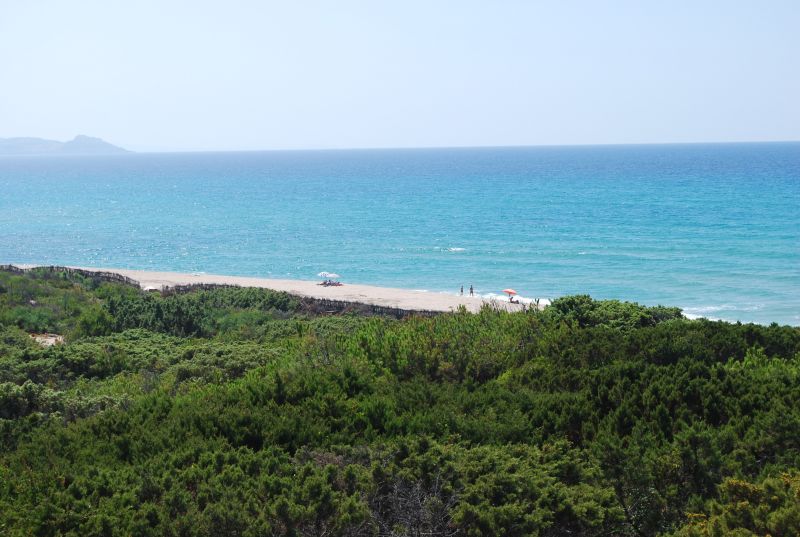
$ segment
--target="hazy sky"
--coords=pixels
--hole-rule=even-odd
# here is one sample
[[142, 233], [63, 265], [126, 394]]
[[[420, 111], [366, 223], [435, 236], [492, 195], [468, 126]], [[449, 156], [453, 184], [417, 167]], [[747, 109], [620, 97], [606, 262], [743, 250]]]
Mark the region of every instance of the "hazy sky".
[[258, 149], [792, 140], [800, 140], [800, 0], [540, 1], [375, 1], [227, 1], [0, 0], [0, 137], [27, 136], [68, 139], [81, 132], [136, 150]]

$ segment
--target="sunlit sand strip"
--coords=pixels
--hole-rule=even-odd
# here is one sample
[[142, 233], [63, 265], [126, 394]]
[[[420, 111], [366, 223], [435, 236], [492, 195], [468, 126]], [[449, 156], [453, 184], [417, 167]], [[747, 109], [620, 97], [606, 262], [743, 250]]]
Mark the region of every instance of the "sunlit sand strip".
[[[90, 271], [113, 272], [137, 281], [143, 289], [162, 289], [166, 287], [201, 284], [236, 285], [234, 286], [264, 288], [316, 299], [327, 299], [366, 304], [412, 311], [436, 311], [445, 312], [454, 311], [463, 305], [468, 311], [477, 312], [485, 304], [509, 311], [518, 311], [524, 308], [522, 304], [510, 303], [505, 300], [489, 299], [478, 296], [471, 297], [432, 292], [344, 283], [342, 286], [320, 286], [318, 281], [290, 280], [204, 274], [193, 274], [93, 267], [69, 267]], [[21, 268], [32, 268], [37, 265], [15, 265]]]

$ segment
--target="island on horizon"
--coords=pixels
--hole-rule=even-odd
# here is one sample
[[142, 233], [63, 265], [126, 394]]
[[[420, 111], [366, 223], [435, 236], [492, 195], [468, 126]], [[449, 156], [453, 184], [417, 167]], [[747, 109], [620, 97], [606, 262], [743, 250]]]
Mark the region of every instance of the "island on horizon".
[[130, 151], [106, 142], [100, 138], [81, 135], [77, 135], [74, 139], [64, 142], [33, 137], [0, 138], [0, 156], [34, 156], [57, 155], [106, 155], [130, 153]]

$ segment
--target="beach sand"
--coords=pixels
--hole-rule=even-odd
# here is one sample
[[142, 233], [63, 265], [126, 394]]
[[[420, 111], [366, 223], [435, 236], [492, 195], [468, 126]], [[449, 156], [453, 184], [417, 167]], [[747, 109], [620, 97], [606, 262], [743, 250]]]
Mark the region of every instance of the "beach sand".
[[[452, 294], [344, 283], [340, 286], [327, 287], [319, 285], [320, 281], [269, 279], [250, 277], [216, 275], [200, 273], [193, 274], [93, 267], [69, 267], [84, 270], [116, 273], [137, 281], [143, 289], [159, 289], [182, 285], [205, 284], [236, 285], [234, 286], [263, 288], [284, 292], [303, 297], [344, 301], [417, 311], [434, 311], [445, 312], [454, 311], [463, 305], [468, 311], [477, 312], [485, 303], [509, 311], [520, 311], [523, 305], [510, 303], [505, 299], [463, 296]], [[15, 265], [21, 268], [32, 268], [37, 265]]]

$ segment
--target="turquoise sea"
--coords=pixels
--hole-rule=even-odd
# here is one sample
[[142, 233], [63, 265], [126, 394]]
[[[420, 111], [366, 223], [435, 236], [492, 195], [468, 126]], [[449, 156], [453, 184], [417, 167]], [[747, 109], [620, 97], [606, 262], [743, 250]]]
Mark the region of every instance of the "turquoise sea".
[[0, 158], [0, 262], [63, 264], [304, 279], [314, 279], [319, 271], [338, 272], [347, 281], [450, 293], [472, 284], [481, 295], [512, 287], [525, 296], [552, 298], [573, 293], [682, 307], [687, 314], [721, 319], [800, 325], [800, 143], [765, 143], [458, 149], [314, 151], [156, 154], [91, 157]]

